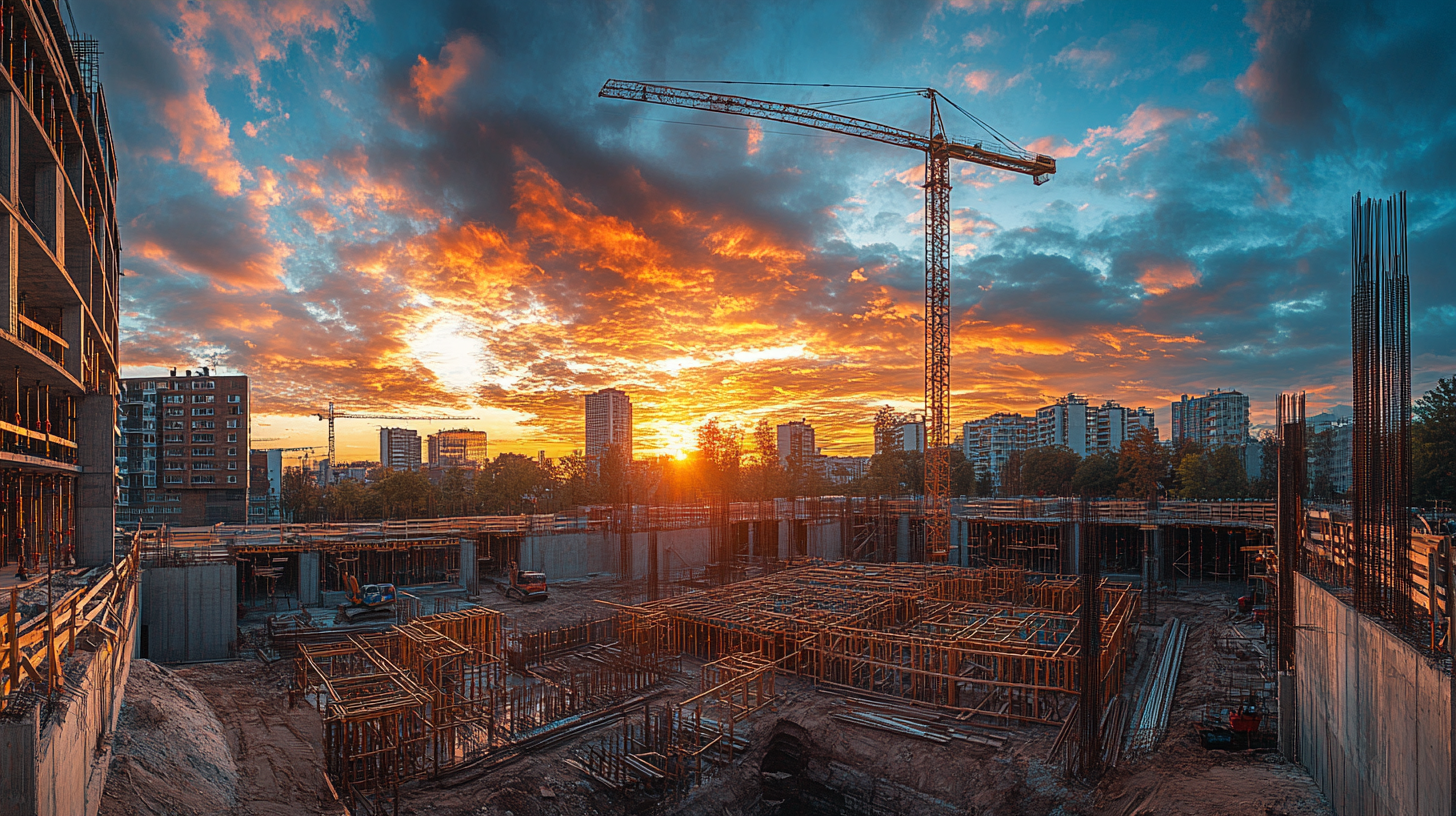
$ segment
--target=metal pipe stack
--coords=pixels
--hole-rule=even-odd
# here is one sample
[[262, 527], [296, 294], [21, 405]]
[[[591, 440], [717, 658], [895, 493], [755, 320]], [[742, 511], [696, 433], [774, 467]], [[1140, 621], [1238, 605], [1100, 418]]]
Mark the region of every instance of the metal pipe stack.
[[1151, 751], [1166, 734], [1169, 714], [1176, 689], [1188, 627], [1176, 617], [1168, 622], [1168, 630], [1156, 655], [1152, 673], [1139, 702], [1136, 714], [1130, 726], [1126, 753], [1131, 758]]

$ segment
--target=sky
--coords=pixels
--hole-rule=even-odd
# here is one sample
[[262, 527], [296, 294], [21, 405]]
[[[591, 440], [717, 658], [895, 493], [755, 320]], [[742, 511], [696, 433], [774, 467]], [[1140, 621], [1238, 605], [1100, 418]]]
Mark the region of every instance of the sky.
[[[1349, 199], [1408, 191], [1415, 393], [1456, 371], [1456, 48], [1456, 5], [1446, 2], [1097, 3], [1074, 0], [933, 0], [917, 2], [411, 2], [72, 0], [77, 27], [98, 38], [118, 157], [123, 262], [121, 358], [126, 375], [211, 365], [251, 376], [256, 447], [325, 445], [318, 410], [477, 417], [410, 428], [475, 427], [489, 432], [492, 452], [562, 455], [583, 446], [583, 395], [613, 385], [633, 396], [638, 455], [691, 448], [693, 428], [710, 418], [744, 424], [809, 419], [825, 454], [868, 455], [876, 407], [921, 410], [923, 389], [923, 156], [907, 149], [769, 122], [596, 97], [607, 78], [933, 87], [1014, 142], [1058, 159], [1050, 184], [959, 162], [952, 169], [952, 426], [1000, 410], [1028, 412], [1069, 392], [1155, 410], [1166, 439], [1170, 400], [1218, 387], [1250, 394], [1254, 423], [1270, 423], [1279, 391], [1307, 390], [1313, 411], [1350, 401]], [[724, 93], [805, 104], [840, 102], [890, 91], [796, 85], [692, 85]], [[839, 105], [837, 112], [924, 132], [927, 101], [908, 95]], [[340, 459], [377, 458], [377, 421], [339, 420]], [[984, 138], [979, 125], [955, 112], [946, 123], [954, 136]]]

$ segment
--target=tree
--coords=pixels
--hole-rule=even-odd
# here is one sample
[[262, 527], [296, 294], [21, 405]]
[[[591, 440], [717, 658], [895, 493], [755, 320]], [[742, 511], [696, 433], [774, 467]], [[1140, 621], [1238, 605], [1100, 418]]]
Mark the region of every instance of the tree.
[[[1022, 465], [1022, 450], [1012, 450], [1008, 455], [1006, 462], [1001, 469], [998, 496], [1020, 496], [1025, 494], [1021, 481]], [[986, 496], [991, 495], [988, 487], [988, 491], [980, 494]]]
[[754, 447], [744, 484], [747, 499], [761, 500], [783, 495], [787, 492], [786, 475], [779, 459], [776, 427], [767, 419], [760, 419], [755, 426], [752, 434]]
[[1456, 498], [1456, 376], [1443, 378], [1413, 406], [1414, 420], [1412, 427], [1412, 499], [1422, 504], [1438, 501], [1444, 502], [1447, 510]]
[[1075, 495], [1093, 498], [1111, 497], [1117, 494], [1119, 486], [1119, 455], [1115, 452], [1110, 452], [1092, 454], [1082, 459], [1075, 472], [1072, 482], [1072, 490]]
[[909, 454], [899, 450], [890, 450], [872, 456], [864, 480], [864, 491], [867, 496], [900, 496], [914, 491], [910, 486]]
[[1309, 459], [1309, 498], [1316, 501], [1331, 502], [1339, 499], [1333, 479], [1338, 453], [1335, 437], [1338, 430], [1332, 427], [1307, 435], [1307, 455]]
[[1200, 455], [1205, 451], [1200, 443], [1186, 437], [1174, 449], [1168, 459], [1168, 478], [1165, 484], [1166, 492], [1172, 496], [1182, 496], [1185, 492], [1182, 485], [1180, 469], [1185, 458]]
[[1177, 468], [1178, 481], [1177, 496], [1186, 499], [1230, 499], [1247, 497], [1249, 490], [1240, 448], [1236, 446], [1221, 446], [1213, 449], [1185, 455]]
[[1028, 493], [1043, 496], [1053, 496], [1066, 495], [1075, 476], [1080, 459], [1076, 453], [1066, 446], [1043, 446], [1029, 449], [1022, 454], [1021, 479], [1023, 490]]
[[1118, 474], [1119, 486], [1117, 495], [1122, 498], [1147, 499], [1155, 497], [1168, 484], [1170, 467], [1168, 451], [1157, 441], [1154, 431], [1145, 427], [1139, 427], [1131, 437], [1123, 442], [1118, 459]]
[[986, 498], [992, 497], [995, 492], [996, 488], [994, 476], [989, 470], [977, 472], [975, 480], [975, 496]]
[[1273, 432], [1264, 431], [1259, 438], [1260, 454], [1260, 469], [1258, 477], [1249, 482], [1249, 498], [1268, 500], [1277, 499], [1278, 478], [1279, 441]]
[[314, 480], [300, 468], [289, 468], [284, 472], [280, 489], [280, 506], [296, 523], [308, 523], [320, 520], [323, 501], [322, 492]]
[[743, 429], [735, 425], [724, 424], [720, 425], [716, 419], [710, 419], [696, 429], [698, 461], [702, 469], [701, 475], [706, 489], [710, 492], [719, 494], [724, 500], [732, 500], [736, 496], [743, 454], [742, 449]]
[[540, 499], [552, 484], [550, 478], [539, 466], [536, 461], [520, 454], [502, 453], [488, 466], [478, 471], [475, 487], [476, 501], [481, 513], [489, 515], [515, 515], [535, 512]]
[[957, 447], [950, 450], [951, 485], [951, 495], [970, 497], [982, 495], [978, 489], [976, 469], [973, 462], [967, 459], [961, 449]]

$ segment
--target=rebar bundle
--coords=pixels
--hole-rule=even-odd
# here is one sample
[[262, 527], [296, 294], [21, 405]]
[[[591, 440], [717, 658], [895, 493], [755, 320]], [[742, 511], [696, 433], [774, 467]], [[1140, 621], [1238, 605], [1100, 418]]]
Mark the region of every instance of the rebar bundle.
[[1277, 430], [1279, 435], [1277, 503], [1278, 507], [1277, 578], [1276, 583], [1278, 619], [1277, 641], [1278, 671], [1292, 671], [1294, 666], [1295, 608], [1293, 589], [1298, 557], [1302, 547], [1304, 521], [1303, 498], [1306, 476], [1305, 393], [1294, 394], [1280, 394], [1277, 407]]
[[1358, 193], [1352, 201], [1352, 361], [1355, 416], [1352, 497], [1354, 519], [1353, 576], [1356, 608], [1365, 613], [1386, 618], [1405, 630], [1412, 623], [1409, 498], [1411, 478], [1410, 451], [1411, 386], [1410, 381], [1410, 308], [1406, 242], [1406, 203], [1403, 191], [1387, 201], [1364, 199]]

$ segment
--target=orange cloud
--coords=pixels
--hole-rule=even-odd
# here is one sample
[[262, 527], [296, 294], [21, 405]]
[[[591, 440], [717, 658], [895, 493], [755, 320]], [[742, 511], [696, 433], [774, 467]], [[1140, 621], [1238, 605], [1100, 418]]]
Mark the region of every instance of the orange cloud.
[[421, 54], [411, 70], [411, 86], [422, 112], [428, 114], [437, 113], [443, 104], [485, 58], [486, 54], [485, 48], [473, 35], [465, 34], [447, 43], [442, 49], [436, 63], [432, 64]]
[[1150, 264], [1143, 266], [1138, 281], [1148, 294], [1160, 296], [1174, 290], [1196, 285], [1199, 281], [1199, 275], [1192, 265], [1186, 262]]
[[233, 143], [228, 131], [229, 124], [207, 100], [204, 87], [194, 87], [185, 94], [166, 100], [162, 109], [163, 121], [178, 141], [177, 161], [198, 171], [210, 181], [215, 191], [224, 196], [235, 196], [241, 193], [243, 180], [252, 178], [234, 155]]

